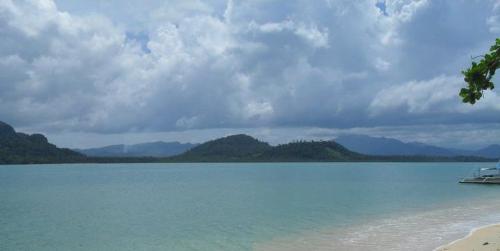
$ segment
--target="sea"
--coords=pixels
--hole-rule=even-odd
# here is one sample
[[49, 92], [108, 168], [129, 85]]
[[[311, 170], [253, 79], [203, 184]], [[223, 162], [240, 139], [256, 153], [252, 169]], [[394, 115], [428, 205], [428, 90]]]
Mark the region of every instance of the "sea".
[[47, 165], [0, 165], [0, 251], [35, 250], [96, 250], [110, 251], [114, 250], [233, 251], [242, 250], [275, 251], [288, 250], [431, 250], [464, 236], [473, 228], [500, 222], [500, 186], [459, 184], [459, 179], [470, 175], [475, 168], [493, 167], [496, 163], [196, 163], [170, 164], [69, 164]]

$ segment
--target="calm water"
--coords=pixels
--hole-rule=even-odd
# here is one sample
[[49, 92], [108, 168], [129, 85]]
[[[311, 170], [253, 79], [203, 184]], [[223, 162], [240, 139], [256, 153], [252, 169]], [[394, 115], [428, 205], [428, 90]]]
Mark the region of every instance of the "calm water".
[[[471, 227], [500, 219], [500, 186], [460, 185], [456, 180], [469, 174], [473, 168], [491, 166], [495, 164], [459, 163], [299, 163], [295, 164], [278, 163], [274, 164], [149, 164], [0, 166], [0, 250], [247, 250], [291, 250], [290, 244], [299, 249], [326, 250], [330, 248], [359, 250], [368, 245], [379, 247], [390, 244], [389, 238], [406, 238], [411, 235], [428, 234], [440, 226], [445, 228], [432, 245], [454, 238]], [[414, 250], [430, 248], [416, 244]], [[303, 246], [292, 244], [299, 239]], [[387, 246], [386, 250], [398, 248]]]

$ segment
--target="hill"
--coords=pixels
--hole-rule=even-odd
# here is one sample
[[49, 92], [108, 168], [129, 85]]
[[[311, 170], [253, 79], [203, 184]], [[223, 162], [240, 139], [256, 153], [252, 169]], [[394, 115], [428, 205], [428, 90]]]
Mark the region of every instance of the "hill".
[[401, 155], [407, 156], [411, 155], [432, 156], [444, 156], [448, 157], [464, 155], [474, 155], [471, 153], [454, 149], [449, 149], [416, 142], [406, 143], [395, 139], [382, 137], [373, 137], [362, 135], [343, 135], [336, 138], [336, 141], [349, 149], [360, 153], [372, 155], [388, 156]]
[[81, 154], [68, 149], [59, 148], [52, 144], [50, 144], [45, 136], [40, 134], [34, 134], [30, 135], [22, 133], [18, 133], [9, 125], [0, 121], [0, 164], [9, 164], [48, 163], [77, 162], [85, 161], [85, 157]]
[[292, 161], [350, 161], [363, 158], [363, 154], [356, 153], [351, 151], [339, 144], [333, 141], [299, 141], [280, 145], [271, 148], [259, 155], [258, 159], [262, 161], [281, 161], [285, 162]]
[[175, 161], [200, 162], [219, 162], [242, 161], [250, 161], [254, 159], [264, 152], [272, 148], [268, 143], [262, 142], [250, 136], [242, 134], [238, 134], [217, 139], [206, 142], [195, 147], [180, 155], [172, 157], [168, 160]]
[[494, 144], [484, 148], [474, 151], [470, 154], [477, 156], [488, 158], [500, 159], [500, 145], [496, 144]]
[[76, 151], [91, 157], [143, 157], [147, 156], [152, 157], [167, 157], [177, 155], [183, 153], [192, 148], [196, 146], [197, 144], [173, 142], [165, 142], [159, 141], [157, 142], [143, 143], [139, 144], [127, 145], [122, 144], [118, 145], [112, 145], [98, 148], [80, 149], [73, 149]]
[[439, 147], [427, 144], [416, 142], [410, 142], [406, 143], [395, 139], [382, 137], [374, 137], [363, 135], [343, 135], [336, 138], [335, 141], [353, 151], [368, 155], [387, 156], [426, 156], [445, 157], [468, 156], [496, 159], [500, 158], [500, 145], [494, 144], [478, 150], [466, 150], [460, 149]]

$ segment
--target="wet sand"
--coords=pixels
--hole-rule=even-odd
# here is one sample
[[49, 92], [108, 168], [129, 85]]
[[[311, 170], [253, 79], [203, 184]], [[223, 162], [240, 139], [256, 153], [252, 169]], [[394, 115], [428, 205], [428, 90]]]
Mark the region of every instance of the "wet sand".
[[[500, 251], [496, 242], [500, 243], [500, 234], [497, 235], [498, 241], [494, 241], [495, 237], [494, 233], [500, 233], [500, 226], [491, 227], [487, 229], [488, 236], [486, 241], [474, 241], [472, 249], [467, 246], [457, 246], [459, 241], [451, 242], [465, 236], [472, 229], [481, 229], [492, 222], [500, 222], [500, 215], [495, 213], [500, 207], [496, 202], [490, 205], [477, 206], [473, 204], [434, 210], [408, 215], [381, 219], [356, 225], [341, 227], [328, 227], [321, 229], [313, 229], [309, 231], [288, 236], [277, 238], [254, 245], [253, 251], [301, 251], [305, 250], [318, 251], [345, 250], [398, 251], [402, 250], [423, 251], [436, 250], [440, 251], [449, 250], [489, 250]], [[481, 246], [484, 242], [489, 242], [486, 246]], [[482, 231], [478, 231], [483, 236]]]
[[447, 245], [437, 248], [436, 251], [493, 251], [500, 251], [500, 224], [483, 227], [472, 231], [470, 234], [463, 238], [455, 241]]

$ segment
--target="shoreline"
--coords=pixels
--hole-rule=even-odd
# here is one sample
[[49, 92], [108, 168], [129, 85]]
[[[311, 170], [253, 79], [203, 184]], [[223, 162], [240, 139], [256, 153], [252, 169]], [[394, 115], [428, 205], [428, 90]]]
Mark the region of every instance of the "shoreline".
[[466, 251], [473, 250], [477, 251], [496, 250], [500, 250], [500, 223], [487, 225], [472, 229], [467, 236], [456, 240], [448, 244], [439, 247], [434, 250], [437, 251]]
[[[263, 243], [258, 243], [253, 250], [260, 251], [291, 251], [314, 250], [320, 251], [335, 250], [363, 250], [386, 251], [411, 250], [456, 251], [487, 250], [496, 251], [500, 250], [500, 225], [500, 214], [489, 214], [497, 209], [500, 204], [496, 203], [477, 207], [475, 202], [471, 204], [444, 208], [442, 204], [439, 209], [416, 213], [410, 213], [394, 217], [379, 219], [361, 224], [355, 224], [351, 226], [327, 227], [301, 233], [295, 235], [279, 237]], [[454, 248], [459, 242], [472, 236], [476, 236], [477, 232], [489, 227], [497, 227], [496, 232], [498, 234], [495, 241], [487, 239], [488, 245], [482, 246], [483, 242], [471, 248]], [[493, 222], [499, 222], [499, 224], [490, 225]], [[484, 216], [477, 219], [477, 214]], [[408, 236], [410, 232], [414, 234]]]

